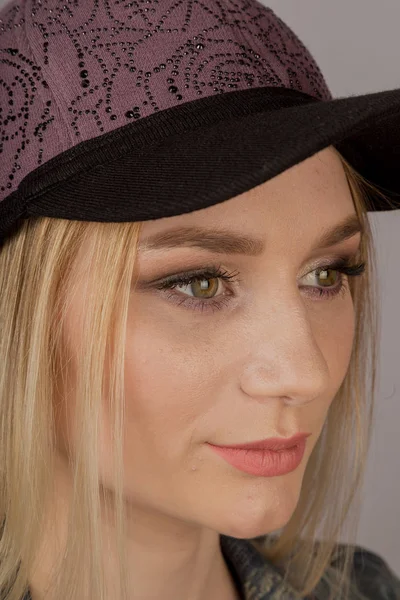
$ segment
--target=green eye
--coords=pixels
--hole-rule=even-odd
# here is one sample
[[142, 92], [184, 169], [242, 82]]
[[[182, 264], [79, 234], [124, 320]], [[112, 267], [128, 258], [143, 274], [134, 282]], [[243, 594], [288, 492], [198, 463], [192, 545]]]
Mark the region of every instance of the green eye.
[[322, 282], [325, 282], [327, 288], [328, 287], [335, 286], [337, 282], [340, 278], [339, 273], [339, 271], [332, 269], [324, 269], [318, 271], [318, 276]]

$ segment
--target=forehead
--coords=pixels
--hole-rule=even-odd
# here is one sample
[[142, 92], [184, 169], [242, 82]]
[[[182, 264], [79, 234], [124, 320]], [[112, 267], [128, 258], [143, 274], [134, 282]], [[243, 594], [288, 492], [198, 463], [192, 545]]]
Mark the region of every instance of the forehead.
[[355, 211], [352, 197], [343, 166], [339, 156], [332, 148], [327, 148], [282, 173], [276, 177], [231, 199], [194, 212], [167, 218], [144, 222], [141, 231], [141, 239], [179, 226], [186, 227], [194, 226], [231, 228], [238, 231], [263, 237], [315, 237], [324, 229], [331, 227]]

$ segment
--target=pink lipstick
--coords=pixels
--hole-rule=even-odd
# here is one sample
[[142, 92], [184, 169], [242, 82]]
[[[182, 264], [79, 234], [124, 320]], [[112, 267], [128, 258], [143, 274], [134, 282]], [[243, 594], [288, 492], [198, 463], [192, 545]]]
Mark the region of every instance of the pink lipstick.
[[290, 438], [270, 438], [249, 443], [224, 446], [209, 444], [212, 450], [218, 454], [230, 464], [240, 470], [253, 475], [266, 477], [270, 477], [287, 474], [296, 469], [300, 464], [304, 454], [306, 443], [306, 439], [312, 433], [300, 433]]

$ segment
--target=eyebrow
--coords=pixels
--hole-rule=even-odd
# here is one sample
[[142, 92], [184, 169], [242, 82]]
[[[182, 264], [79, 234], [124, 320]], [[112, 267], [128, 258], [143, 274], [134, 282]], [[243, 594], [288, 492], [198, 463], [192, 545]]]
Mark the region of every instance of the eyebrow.
[[[191, 226], [193, 227], [178, 227], [151, 235], [143, 239], [140, 245], [140, 249], [145, 251], [149, 250], [175, 248], [181, 246], [193, 246], [205, 249], [216, 253], [233, 254], [240, 254], [250, 256], [259, 256], [265, 251], [265, 244], [262, 239], [237, 233], [224, 229], [217, 229]], [[333, 228], [323, 231], [313, 246], [312, 250], [329, 248], [359, 233], [364, 234], [364, 228], [355, 213], [343, 220]]]

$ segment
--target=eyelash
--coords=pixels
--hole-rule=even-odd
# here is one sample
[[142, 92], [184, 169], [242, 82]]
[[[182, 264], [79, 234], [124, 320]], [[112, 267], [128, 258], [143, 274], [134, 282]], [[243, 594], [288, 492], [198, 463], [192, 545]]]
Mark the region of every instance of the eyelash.
[[[167, 293], [167, 298], [174, 301], [180, 306], [184, 306], [190, 309], [204, 311], [209, 310], [214, 311], [219, 310], [229, 302], [229, 297], [233, 295], [232, 293], [218, 296], [208, 299], [200, 299], [189, 296], [185, 296], [180, 300], [177, 298], [182, 294], [172, 291], [176, 287], [188, 285], [199, 281], [215, 279], [219, 279], [232, 284], [240, 283], [241, 280], [237, 278], [238, 272], [228, 272], [224, 270], [219, 266], [210, 265], [202, 270], [192, 271], [168, 277], [158, 285], [155, 285], [156, 289], [173, 293]], [[340, 294], [347, 295], [349, 280], [344, 278], [343, 275], [350, 277], [356, 277], [361, 275], [365, 272], [366, 262], [353, 265], [348, 257], [343, 257], [330, 264], [319, 267], [310, 273], [316, 273], [317, 277], [322, 271], [338, 271], [341, 275], [339, 283], [328, 288], [317, 288], [310, 286], [304, 286], [316, 290], [312, 294], [321, 298], [332, 299]]]

